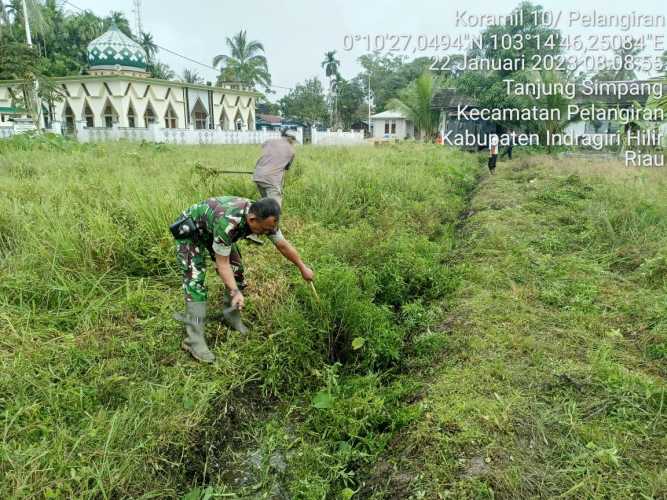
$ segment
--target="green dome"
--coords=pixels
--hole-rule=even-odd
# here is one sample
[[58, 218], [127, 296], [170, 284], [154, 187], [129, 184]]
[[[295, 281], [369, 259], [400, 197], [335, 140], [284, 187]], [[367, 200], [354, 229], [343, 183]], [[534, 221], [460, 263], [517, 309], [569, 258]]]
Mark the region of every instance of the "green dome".
[[89, 44], [87, 50], [90, 69], [114, 69], [120, 66], [120, 69], [139, 71], [146, 71], [146, 53], [142, 47], [136, 42], [121, 32], [114, 22], [109, 30]]

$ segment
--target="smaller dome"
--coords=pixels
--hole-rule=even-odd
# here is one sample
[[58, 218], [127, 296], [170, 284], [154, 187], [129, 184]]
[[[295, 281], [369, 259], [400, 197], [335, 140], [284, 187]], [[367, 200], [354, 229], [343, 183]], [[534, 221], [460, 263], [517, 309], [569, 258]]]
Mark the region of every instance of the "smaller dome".
[[146, 53], [140, 45], [120, 31], [116, 24], [112, 23], [111, 27], [102, 35], [90, 43], [87, 47], [89, 67], [91, 69], [120, 69], [124, 70], [146, 72], [147, 58]]

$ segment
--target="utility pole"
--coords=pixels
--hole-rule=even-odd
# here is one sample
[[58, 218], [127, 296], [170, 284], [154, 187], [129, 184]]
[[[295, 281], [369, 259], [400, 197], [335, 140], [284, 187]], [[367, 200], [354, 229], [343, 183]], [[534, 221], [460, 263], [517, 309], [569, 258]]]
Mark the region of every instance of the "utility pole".
[[22, 4], [24, 17], [24, 22], [28, 47], [32, 47], [32, 40], [29, 22], [28, 15], [26, 0], [22, 0]]
[[141, 11], [142, 5], [140, 0], [133, 0], [134, 7], [135, 21], [135, 33], [137, 37], [140, 37], [143, 31]]
[[[37, 119], [38, 129], [41, 130], [44, 128], [44, 122], [42, 112], [42, 106], [39, 97], [39, 83], [37, 79], [35, 79], [35, 84], [33, 90], [33, 98], [36, 108]], [[22, 4], [24, 17], [24, 22], [26, 34], [26, 39], [28, 47], [33, 48], [32, 40], [29, 22], [27, 5], [26, 0], [22, 0]]]
[[369, 68], [368, 81], [368, 126], [369, 136], [371, 133], [371, 95], [370, 74], [370, 70]]

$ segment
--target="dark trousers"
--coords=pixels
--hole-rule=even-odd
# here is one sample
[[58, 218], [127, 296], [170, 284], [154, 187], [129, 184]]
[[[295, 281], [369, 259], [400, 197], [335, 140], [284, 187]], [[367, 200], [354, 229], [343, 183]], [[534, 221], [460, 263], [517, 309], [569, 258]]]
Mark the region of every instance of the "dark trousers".
[[498, 154], [489, 156], [488, 165], [489, 171], [492, 172], [495, 170], [497, 161], [497, 155]]

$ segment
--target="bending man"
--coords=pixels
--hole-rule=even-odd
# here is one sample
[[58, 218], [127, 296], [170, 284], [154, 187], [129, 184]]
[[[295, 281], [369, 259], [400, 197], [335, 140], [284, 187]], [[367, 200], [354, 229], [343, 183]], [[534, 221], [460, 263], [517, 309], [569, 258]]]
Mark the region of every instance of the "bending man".
[[214, 355], [208, 348], [204, 335], [204, 325], [207, 307], [206, 268], [205, 251], [208, 251], [225, 286], [223, 315], [228, 326], [242, 333], [248, 332], [239, 315], [245, 301], [242, 291], [245, 286], [242, 259], [236, 242], [250, 235], [268, 235], [280, 253], [298, 268], [303, 278], [308, 281], [313, 279], [314, 272], [303, 263], [297, 251], [283, 236], [278, 227], [281, 209], [277, 201], [272, 198], [263, 198], [255, 202], [239, 197], [224, 196], [208, 199], [187, 209], [171, 228], [177, 243], [177, 257], [179, 266], [183, 274], [182, 286], [185, 294], [186, 312], [176, 317], [186, 325], [187, 336], [181, 346], [198, 360], [209, 363], [214, 361]]

